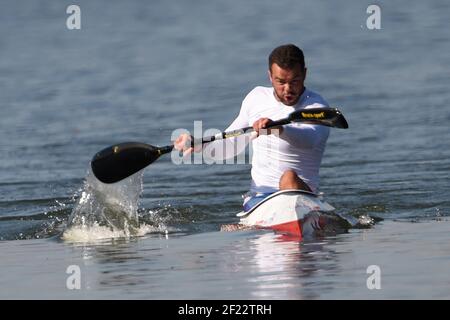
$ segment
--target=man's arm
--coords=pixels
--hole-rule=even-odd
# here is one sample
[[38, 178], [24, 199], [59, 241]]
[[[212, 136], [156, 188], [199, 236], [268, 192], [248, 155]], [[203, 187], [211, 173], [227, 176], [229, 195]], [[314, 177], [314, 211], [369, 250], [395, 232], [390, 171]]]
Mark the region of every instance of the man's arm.
[[[283, 131], [281, 131], [280, 138], [286, 141], [292, 145], [299, 148], [309, 149], [313, 149], [316, 145], [322, 141], [327, 139], [329, 135], [330, 129], [329, 127], [318, 125], [305, 124], [297, 123], [293, 123], [284, 126]], [[311, 108], [324, 107], [328, 107], [328, 104], [324, 101], [321, 103], [314, 103], [306, 107], [305, 109]]]
[[[200, 152], [205, 148], [205, 155], [206, 155], [217, 161], [228, 159], [238, 155], [239, 154], [244, 151], [251, 138], [247, 135], [242, 135], [237, 137], [219, 140], [204, 144], [201, 146], [196, 146], [195, 149], [190, 146], [191, 140], [191, 136], [187, 134], [182, 134], [174, 142], [175, 149], [182, 151], [184, 156], [188, 155], [194, 151], [196, 152]], [[239, 115], [225, 131], [227, 132], [247, 127], [249, 123], [247, 112], [244, 99]], [[254, 138], [257, 135], [253, 135]]]
[[329, 137], [330, 128], [325, 126], [304, 124], [289, 124], [284, 126], [284, 128], [280, 135], [280, 138], [286, 141], [290, 144], [296, 147], [301, 148], [308, 149], [312, 149], [319, 143], [325, 139]]
[[[210, 157], [216, 161], [226, 160], [227, 159], [232, 158], [243, 152], [248, 144], [257, 134], [246, 134], [235, 137], [221, 140], [214, 141], [205, 145], [205, 155]], [[249, 126], [249, 122], [248, 117], [244, 103], [243, 102], [239, 115], [225, 131], [227, 132], [247, 127]]]

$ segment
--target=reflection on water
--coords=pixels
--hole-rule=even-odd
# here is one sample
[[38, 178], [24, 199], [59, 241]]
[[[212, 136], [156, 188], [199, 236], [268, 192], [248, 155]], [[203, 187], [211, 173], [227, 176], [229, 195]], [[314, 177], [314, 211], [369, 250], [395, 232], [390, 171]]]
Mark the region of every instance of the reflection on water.
[[255, 285], [254, 289], [251, 293], [251, 297], [255, 299], [311, 299], [319, 297], [319, 291], [315, 290], [318, 285], [326, 288], [327, 284], [324, 280], [319, 284], [309, 279], [316, 275], [317, 271], [326, 269], [328, 272], [337, 273], [339, 269], [337, 253], [327, 248], [327, 244], [332, 240], [328, 239], [324, 242], [312, 241], [306, 242], [300, 242], [296, 239], [288, 236], [266, 233], [250, 241], [250, 249], [253, 254], [249, 256], [249, 265], [253, 270], [254, 277], [246, 279]]
[[195, 299], [221, 298], [254, 299], [306, 299], [319, 298], [323, 290], [332, 290], [332, 283], [323, 279], [316, 281], [321, 274], [336, 275], [340, 273], [338, 254], [327, 247], [337, 238], [318, 239], [300, 243], [296, 238], [260, 230], [231, 233], [218, 232], [206, 234], [174, 237], [154, 234], [143, 238], [112, 239], [94, 244], [77, 244], [72, 247], [82, 258], [82, 264], [86, 269], [84, 283], [89, 290], [127, 290], [131, 296], [142, 298]]
[[[376, 226], [372, 229], [359, 229], [347, 234], [301, 242], [265, 231], [241, 231], [234, 233], [216, 232], [183, 236], [153, 235], [141, 238], [113, 239], [92, 244], [69, 244], [63, 241], [43, 240], [32, 240], [0, 242], [0, 251], [2, 255], [2, 274], [0, 278], [0, 287], [9, 289], [0, 291], [0, 298], [44, 298], [73, 299], [77, 298], [175, 299], [348, 299], [449, 298], [449, 247], [443, 239], [448, 235], [448, 220], [417, 223], [402, 223], [389, 221]], [[368, 290], [366, 283], [368, 265], [380, 265], [382, 276], [382, 290]], [[73, 265], [79, 266], [81, 273], [81, 290], [67, 290], [65, 285], [68, 277], [67, 268]]]

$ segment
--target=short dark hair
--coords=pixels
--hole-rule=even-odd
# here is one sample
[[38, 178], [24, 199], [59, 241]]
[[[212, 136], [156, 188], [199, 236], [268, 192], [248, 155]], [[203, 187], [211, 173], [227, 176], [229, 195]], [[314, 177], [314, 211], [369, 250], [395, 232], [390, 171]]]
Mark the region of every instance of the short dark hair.
[[284, 69], [290, 69], [294, 68], [299, 63], [304, 70], [305, 64], [303, 51], [299, 48], [293, 44], [287, 44], [278, 47], [274, 49], [271, 53], [269, 57], [269, 70], [271, 70], [271, 66], [275, 63], [280, 67]]

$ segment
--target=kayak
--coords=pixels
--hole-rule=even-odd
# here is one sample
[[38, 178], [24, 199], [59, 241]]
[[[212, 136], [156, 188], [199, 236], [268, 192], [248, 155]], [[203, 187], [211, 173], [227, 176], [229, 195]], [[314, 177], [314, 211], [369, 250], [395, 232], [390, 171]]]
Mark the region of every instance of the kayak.
[[236, 215], [240, 218], [240, 224], [245, 226], [257, 228], [270, 229], [279, 232], [301, 237], [312, 235], [318, 231], [324, 230], [329, 219], [324, 213], [335, 211], [335, 208], [323, 200], [321, 196], [305, 191], [293, 189], [282, 190], [272, 194], [257, 204], [247, 212], [241, 212]]

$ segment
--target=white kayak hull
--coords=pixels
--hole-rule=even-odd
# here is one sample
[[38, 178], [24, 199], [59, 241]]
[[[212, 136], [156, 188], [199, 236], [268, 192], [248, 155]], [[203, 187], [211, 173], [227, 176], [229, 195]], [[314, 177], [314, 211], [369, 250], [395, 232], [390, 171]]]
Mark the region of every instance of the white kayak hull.
[[336, 209], [321, 199], [321, 197], [309, 192], [298, 190], [282, 190], [271, 195], [266, 198], [253, 207], [250, 211], [237, 213], [237, 216], [241, 217], [240, 224], [251, 227], [269, 229], [301, 237], [312, 234], [316, 231], [324, 228], [326, 220], [321, 213], [331, 212]]

